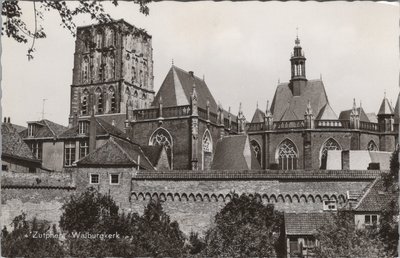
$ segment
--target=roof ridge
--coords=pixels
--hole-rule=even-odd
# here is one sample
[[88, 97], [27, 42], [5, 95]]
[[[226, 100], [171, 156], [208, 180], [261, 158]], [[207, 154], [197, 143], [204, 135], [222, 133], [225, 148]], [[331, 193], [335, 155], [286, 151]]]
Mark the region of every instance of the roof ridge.
[[367, 189], [354, 209], [357, 210], [360, 205], [365, 198], [370, 192], [373, 187], [374, 186], [375, 186], [380, 179], [378, 176], [368, 187], [367, 185]]
[[41, 120], [44, 121], [45, 124], [49, 129], [54, 136], [57, 136], [53, 129], [51, 127], [48, 122], [51, 122], [49, 120], [45, 119]]
[[[175, 65], [174, 64], [171, 68], [171, 69], [175, 68], [183, 72], [188, 75], [192, 76], [188, 71], [181, 69], [183, 68], [178, 67]], [[194, 78], [204, 82], [202, 78], [200, 78], [193, 73], [193, 76]], [[197, 84], [196, 86], [198, 86]]]

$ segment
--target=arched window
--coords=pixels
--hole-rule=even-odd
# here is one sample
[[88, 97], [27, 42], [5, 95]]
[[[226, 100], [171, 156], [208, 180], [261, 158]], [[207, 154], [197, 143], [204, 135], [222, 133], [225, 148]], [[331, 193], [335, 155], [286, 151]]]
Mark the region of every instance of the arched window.
[[158, 128], [158, 129], [154, 131], [149, 140], [149, 145], [152, 146], [165, 146], [167, 153], [170, 165], [172, 170], [173, 166], [173, 141], [171, 135], [168, 131], [163, 128]]
[[87, 115], [88, 113], [88, 95], [89, 93], [87, 89], [86, 88], [83, 92], [83, 96], [81, 100], [81, 114], [83, 115]]
[[377, 146], [373, 140], [371, 140], [368, 144], [367, 149], [370, 151], [377, 151], [379, 150]]
[[290, 170], [297, 169], [298, 157], [298, 152], [296, 147], [293, 142], [288, 139], [285, 139], [280, 145], [278, 149], [277, 156], [278, 161], [279, 165], [279, 169], [284, 170]]
[[251, 140], [251, 142], [250, 142], [255, 155], [260, 165], [261, 165], [261, 148], [257, 141], [255, 140]]
[[82, 72], [83, 70], [82, 78], [82, 82], [84, 83], [88, 82], [89, 76], [89, 58], [88, 56], [84, 56], [82, 66]]
[[96, 47], [97, 49], [102, 48], [103, 35], [103, 31], [100, 29], [99, 28], [96, 32]]
[[338, 143], [337, 141], [332, 138], [329, 138], [323, 145], [321, 148], [320, 155], [320, 169], [326, 169], [327, 165], [328, 151], [331, 150], [340, 150], [342, 149]]
[[211, 169], [212, 155], [213, 147], [212, 143], [212, 139], [209, 131], [207, 129], [204, 133], [202, 140], [202, 168], [203, 170], [207, 170]]
[[100, 88], [98, 88], [96, 89], [97, 101], [97, 113], [103, 113], [104, 108], [103, 107], [103, 98], [102, 93]]
[[115, 113], [116, 111], [117, 106], [116, 105], [116, 96], [115, 91], [113, 87], [111, 87], [109, 88], [110, 96], [110, 109], [111, 113]]

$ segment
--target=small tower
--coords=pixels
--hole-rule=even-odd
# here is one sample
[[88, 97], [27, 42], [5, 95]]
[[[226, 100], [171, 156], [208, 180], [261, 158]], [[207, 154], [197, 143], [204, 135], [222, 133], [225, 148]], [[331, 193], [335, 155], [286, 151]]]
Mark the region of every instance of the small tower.
[[311, 109], [311, 104], [310, 100], [309, 100], [307, 105], [304, 117], [305, 127], [307, 129], [314, 129], [315, 127], [315, 118], [313, 114], [312, 107]]
[[377, 113], [378, 119], [378, 123], [382, 132], [391, 132], [393, 131], [394, 117], [395, 116], [394, 111], [389, 101], [386, 97], [386, 93], [385, 92], [384, 98], [381, 104], [378, 114]]
[[191, 152], [191, 169], [194, 170], [198, 170], [198, 106], [197, 104], [198, 100], [195, 82], [194, 77], [193, 78], [193, 91], [191, 97], [191, 113], [192, 111], [191, 118], [191, 143], [192, 147]]
[[[353, 106], [352, 110], [350, 114], [350, 128], [353, 129], [359, 129], [360, 127], [360, 114], [357, 109], [356, 104], [356, 102], [354, 98], [353, 101]], [[361, 113], [361, 108], [360, 111]]]
[[300, 96], [304, 90], [307, 84], [305, 65], [306, 57], [305, 59], [304, 53], [302, 50], [298, 36], [297, 35], [295, 42], [294, 51], [291, 56], [290, 63], [291, 61], [291, 73], [290, 88], [292, 92], [293, 96]]
[[266, 128], [266, 130], [273, 130], [273, 117], [269, 107], [269, 101], [267, 101], [267, 105], [264, 119], [264, 123]]

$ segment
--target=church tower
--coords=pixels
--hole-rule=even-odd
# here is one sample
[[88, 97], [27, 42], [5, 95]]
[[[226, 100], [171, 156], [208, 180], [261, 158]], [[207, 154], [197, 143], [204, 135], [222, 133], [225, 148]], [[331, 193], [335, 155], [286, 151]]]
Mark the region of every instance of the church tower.
[[290, 63], [291, 61], [291, 73], [290, 88], [292, 92], [293, 96], [300, 96], [307, 84], [305, 65], [306, 57], [305, 59], [304, 53], [302, 50], [298, 36], [297, 35], [295, 42], [294, 51], [291, 56]]
[[76, 36], [74, 57], [73, 78], [71, 88], [70, 119], [69, 123], [70, 127], [75, 125], [78, 117], [89, 116], [93, 111], [95, 116], [99, 116], [111, 124], [124, 128], [124, 122], [127, 111], [127, 104], [131, 105], [133, 109], [141, 109], [149, 107], [154, 98], [153, 81], [153, 60], [151, 36], [121, 19], [108, 23], [78, 27]]

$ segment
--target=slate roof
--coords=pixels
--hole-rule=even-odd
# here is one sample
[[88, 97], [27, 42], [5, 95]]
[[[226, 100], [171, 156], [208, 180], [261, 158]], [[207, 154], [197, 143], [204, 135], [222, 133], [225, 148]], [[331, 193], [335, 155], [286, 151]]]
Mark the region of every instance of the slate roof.
[[251, 121], [251, 123], [255, 123], [264, 122], [265, 112], [264, 112], [258, 108], [257, 108], [255, 112]]
[[370, 185], [365, 193], [361, 198], [357, 205], [356, 204], [355, 210], [361, 212], [381, 212], [390, 202], [390, 201], [394, 200], [397, 196], [387, 191], [385, 186], [383, 180], [379, 177]]
[[378, 115], [393, 114], [394, 112], [394, 111], [390, 103], [389, 104], [389, 100], [385, 97], [384, 98], [379, 109]]
[[110, 137], [110, 139], [103, 145], [85, 157], [77, 161], [78, 166], [122, 166], [122, 167], [129, 166], [137, 166], [139, 157], [140, 157], [140, 162], [139, 166], [144, 169], [153, 170], [155, 169], [150, 162], [144, 154], [139, 145], [133, 143], [127, 140], [125, 140], [115, 137]]
[[260, 169], [261, 167], [256, 158], [253, 150], [249, 143], [248, 135], [231, 135], [233, 136], [228, 136], [221, 139], [217, 142], [214, 158], [213, 157], [212, 169], [240, 170], [253, 169]]
[[[169, 71], [162, 84], [154, 99], [152, 106], [158, 106], [160, 101], [160, 96], [162, 99], [162, 103], [164, 107], [178, 106], [183, 105], [189, 105], [193, 89], [193, 77], [187, 72], [173, 65]], [[194, 76], [195, 80], [196, 88], [198, 99], [198, 106], [201, 108], [206, 109], [206, 104], [208, 99], [210, 105], [210, 111], [217, 114], [217, 104], [208, 87], [204, 80]]]
[[378, 123], [377, 115], [374, 113], [366, 113], [366, 114], [368, 118], [371, 123]]
[[18, 134], [17, 130], [10, 124], [6, 123], [2, 123], [1, 127], [2, 143], [2, 154], [11, 157], [18, 158], [38, 163], [42, 163], [36, 159], [27, 144], [23, 141], [22, 137]]
[[[363, 109], [363, 108], [360, 108], [360, 107], [356, 109], [358, 113], [359, 115], [360, 113], [360, 121], [365, 122], [371, 122], [368, 117], [368, 116]], [[339, 116], [339, 120], [350, 120], [350, 115], [352, 111], [352, 109], [347, 110], [343, 111], [342, 111]]]
[[[46, 119], [42, 119], [44, 120], [28, 122], [28, 124], [33, 123], [38, 125], [40, 127], [34, 133], [33, 137], [36, 138], [56, 138], [59, 136], [69, 128]], [[28, 128], [20, 133], [23, 138], [27, 138], [28, 136]]]
[[159, 145], [154, 145], [156, 146], [141, 146], [141, 148], [144, 153], [154, 167], [156, 167], [163, 149], [163, 146]]
[[274, 121], [297, 120], [303, 120], [305, 111], [307, 107], [308, 101], [310, 101], [312, 110], [314, 115], [319, 114], [321, 110], [328, 102], [328, 100], [322, 80], [308, 80], [306, 86], [304, 90], [300, 96], [293, 96], [291, 89], [290, 91], [289, 83], [282, 83], [278, 85], [275, 93], [271, 107], [271, 112], [272, 112]]
[[[105, 121], [101, 118], [97, 117], [95, 117], [96, 125], [96, 134], [97, 136], [102, 135], [112, 135], [124, 138], [127, 138], [127, 135], [122, 131], [115, 126], [112, 125]], [[63, 132], [59, 137], [60, 138], [72, 138], [80, 136], [79, 133], [79, 125], [76, 126], [71, 128]], [[83, 119], [89, 122], [90, 122], [90, 118]]]
[[326, 213], [320, 212], [322, 213], [285, 213], [284, 215], [285, 227], [285, 231], [287, 235], [314, 235], [317, 231], [317, 230], [327, 223], [325, 222], [330, 219], [332, 213]]
[[329, 103], [327, 103], [321, 110], [319, 113], [316, 117], [317, 120], [337, 120], [338, 118], [338, 117], [331, 107]]

